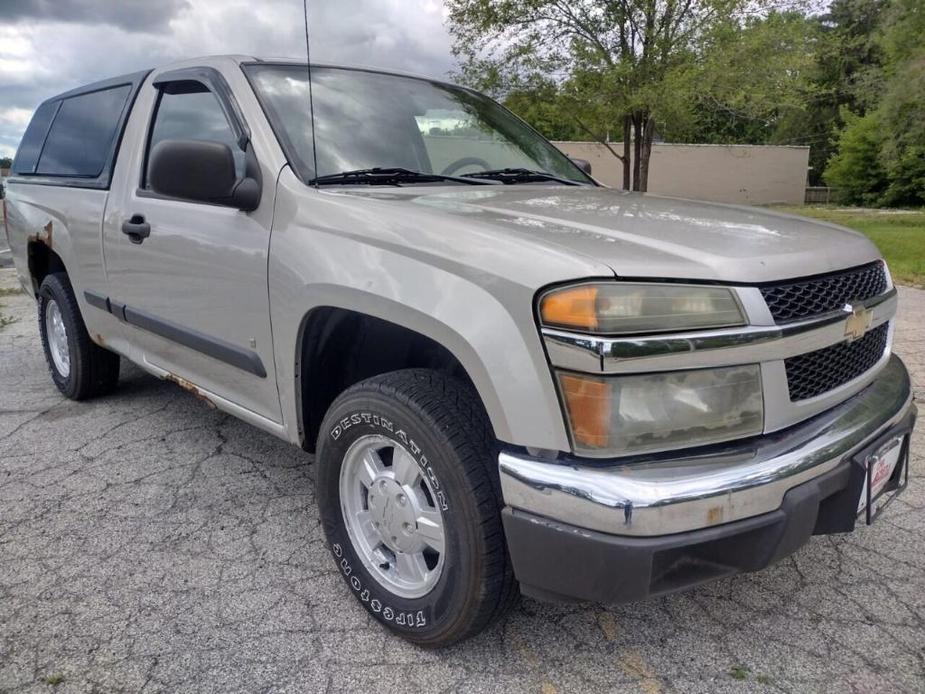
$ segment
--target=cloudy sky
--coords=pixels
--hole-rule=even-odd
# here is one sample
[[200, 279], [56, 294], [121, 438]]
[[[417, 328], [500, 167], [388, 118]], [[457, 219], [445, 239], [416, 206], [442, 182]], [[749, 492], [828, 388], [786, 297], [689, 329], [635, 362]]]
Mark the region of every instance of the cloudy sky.
[[[81, 84], [191, 56], [225, 53], [297, 57], [305, 56], [302, 0], [0, 0], [0, 156], [12, 156], [35, 107], [45, 98]], [[313, 60], [385, 67], [443, 77], [453, 64], [441, 0], [309, 0]]]

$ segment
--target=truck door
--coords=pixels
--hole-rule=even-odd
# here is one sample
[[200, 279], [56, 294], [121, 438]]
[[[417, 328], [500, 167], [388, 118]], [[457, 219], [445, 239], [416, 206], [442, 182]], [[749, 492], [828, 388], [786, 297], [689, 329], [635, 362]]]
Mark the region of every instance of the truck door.
[[275, 372], [268, 295], [267, 264], [276, 182], [271, 178], [264, 182], [260, 206], [251, 214], [229, 207], [165, 197], [154, 193], [148, 184], [147, 167], [150, 149], [163, 139], [218, 141], [231, 147], [240, 174], [243, 170], [250, 132], [229, 87], [217, 69], [189, 68], [151, 75], [138, 96], [115, 171], [112, 190], [104, 221], [104, 245], [111, 311], [123, 320], [127, 339], [147, 364], [224, 400], [258, 417], [272, 430], [282, 419]]

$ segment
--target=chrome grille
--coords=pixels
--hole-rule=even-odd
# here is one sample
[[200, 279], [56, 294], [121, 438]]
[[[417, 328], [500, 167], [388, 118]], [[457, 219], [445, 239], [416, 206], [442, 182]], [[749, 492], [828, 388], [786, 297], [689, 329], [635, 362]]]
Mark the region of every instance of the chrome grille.
[[810, 317], [838, 309], [853, 301], [868, 299], [883, 293], [887, 290], [887, 276], [882, 262], [878, 261], [860, 267], [845, 271], [761, 287], [760, 290], [776, 323], [784, 323]]
[[874, 366], [880, 359], [886, 350], [888, 338], [888, 322], [870, 331], [856, 342], [844, 342], [822, 349], [786, 359], [785, 366], [789, 392], [791, 401], [798, 401], [818, 396], [836, 388], [860, 376]]

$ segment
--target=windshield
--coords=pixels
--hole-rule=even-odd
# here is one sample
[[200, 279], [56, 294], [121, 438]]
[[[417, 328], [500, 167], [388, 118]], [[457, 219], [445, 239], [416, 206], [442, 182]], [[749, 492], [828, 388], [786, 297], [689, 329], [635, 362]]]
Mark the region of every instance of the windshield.
[[312, 83], [315, 117], [318, 171], [314, 172], [307, 69], [305, 65], [253, 64], [244, 67], [289, 159], [303, 181], [359, 169], [399, 167], [413, 171], [452, 176], [502, 169], [526, 169], [543, 172], [571, 181], [591, 183], [590, 179], [558, 150], [519, 119], [491, 99], [468, 90], [426, 80], [344, 68], [312, 67]]

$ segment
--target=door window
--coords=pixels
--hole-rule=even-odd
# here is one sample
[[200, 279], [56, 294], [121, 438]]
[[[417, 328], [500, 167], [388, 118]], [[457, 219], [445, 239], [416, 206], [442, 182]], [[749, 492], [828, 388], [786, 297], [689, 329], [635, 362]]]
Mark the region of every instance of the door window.
[[234, 157], [237, 176], [243, 178], [245, 154], [239, 147], [234, 134], [215, 95], [203, 86], [197, 84], [194, 88], [185, 87], [181, 93], [173, 93], [167, 90], [161, 93], [155, 116], [150, 138], [144, 183], [144, 187], [148, 188], [148, 166], [150, 166], [150, 153], [156, 144], [166, 139], [199, 140], [217, 142], [228, 145]]

